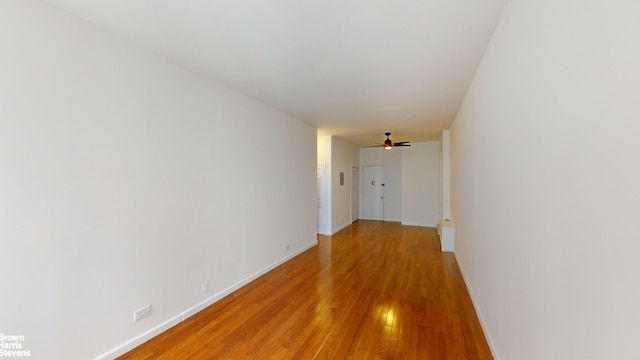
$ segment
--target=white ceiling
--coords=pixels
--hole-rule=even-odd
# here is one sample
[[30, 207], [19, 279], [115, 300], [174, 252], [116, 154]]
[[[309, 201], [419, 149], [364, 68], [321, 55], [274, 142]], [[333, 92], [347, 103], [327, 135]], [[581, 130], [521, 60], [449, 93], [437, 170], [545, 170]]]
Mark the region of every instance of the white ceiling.
[[384, 142], [384, 131], [391, 131], [393, 141], [425, 141], [438, 139], [440, 131], [449, 127], [466, 92], [506, 0], [215, 0], [46, 0], [141, 46], [210, 76], [319, 128], [319, 133], [336, 135], [355, 144], [364, 146]]

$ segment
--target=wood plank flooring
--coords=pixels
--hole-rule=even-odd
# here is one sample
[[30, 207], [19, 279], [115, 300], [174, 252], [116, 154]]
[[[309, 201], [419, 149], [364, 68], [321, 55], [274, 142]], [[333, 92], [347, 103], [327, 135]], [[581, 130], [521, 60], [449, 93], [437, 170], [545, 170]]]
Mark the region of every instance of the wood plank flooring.
[[319, 236], [319, 245], [305, 252], [169, 330], [121, 357], [125, 359], [445, 359], [493, 359], [454, 257], [451, 253], [442, 253], [435, 229], [405, 226], [395, 223], [360, 220], [334, 236]]

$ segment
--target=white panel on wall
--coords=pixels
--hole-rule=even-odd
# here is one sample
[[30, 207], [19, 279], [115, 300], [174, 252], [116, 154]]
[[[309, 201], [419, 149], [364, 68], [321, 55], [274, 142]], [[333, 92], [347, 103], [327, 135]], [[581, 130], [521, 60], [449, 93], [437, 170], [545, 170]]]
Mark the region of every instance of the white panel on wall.
[[408, 147], [402, 149], [402, 186], [403, 190], [402, 213], [402, 224], [409, 225], [432, 227], [436, 227], [439, 221], [440, 178], [439, 151], [440, 146], [438, 142], [417, 142]]

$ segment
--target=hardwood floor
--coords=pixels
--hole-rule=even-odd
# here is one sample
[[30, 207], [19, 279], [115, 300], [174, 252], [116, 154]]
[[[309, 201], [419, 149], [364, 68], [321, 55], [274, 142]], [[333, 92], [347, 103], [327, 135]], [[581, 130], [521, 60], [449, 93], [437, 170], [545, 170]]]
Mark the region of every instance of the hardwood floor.
[[319, 245], [303, 253], [171, 329], [124, 355], [121, 359], [445, 359], [492, 359], [490, 352], [454, 257], [451, 253], [440, 253], [436, 229], [402, 226], [397, 223], [366, 221], [361, 220], [332, 237], [319, 236]]

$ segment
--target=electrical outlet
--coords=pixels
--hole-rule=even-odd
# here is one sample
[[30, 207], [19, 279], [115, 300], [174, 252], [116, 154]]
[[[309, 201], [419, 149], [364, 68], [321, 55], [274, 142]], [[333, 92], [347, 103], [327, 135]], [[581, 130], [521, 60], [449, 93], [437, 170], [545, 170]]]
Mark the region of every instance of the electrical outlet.
[[135, 311], [134, 312], [134, 322], [141, 320], [141, 319], [150, 315], [151, 315], [151, 305], [149, 304]]
[[208, 292], [208, 281], [206, 281], [201, 284], [201, 293], [204, 294]]

